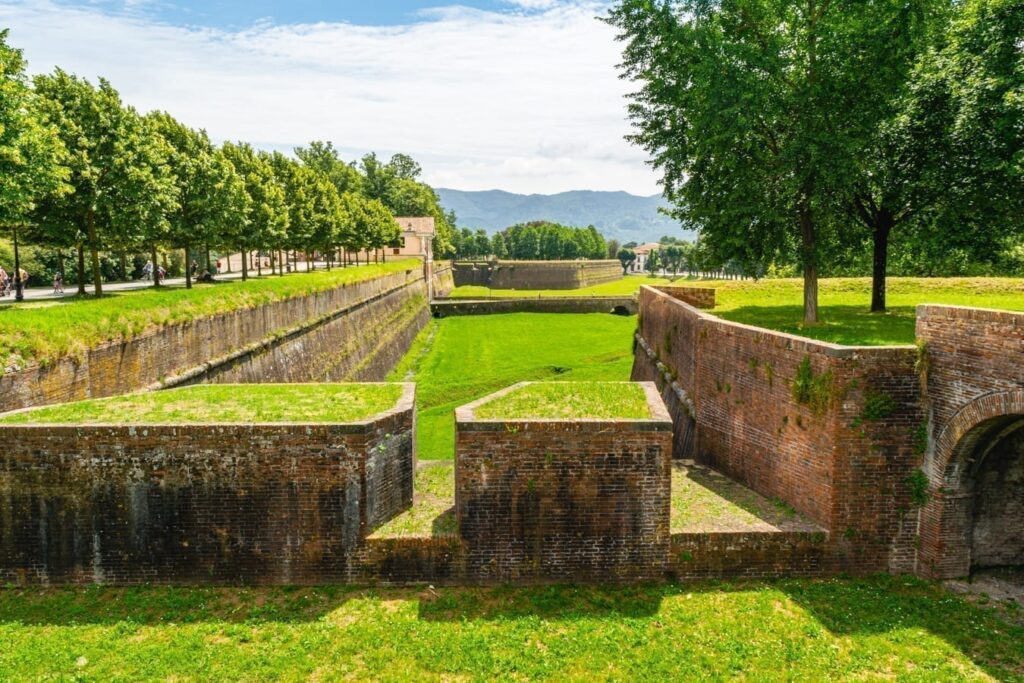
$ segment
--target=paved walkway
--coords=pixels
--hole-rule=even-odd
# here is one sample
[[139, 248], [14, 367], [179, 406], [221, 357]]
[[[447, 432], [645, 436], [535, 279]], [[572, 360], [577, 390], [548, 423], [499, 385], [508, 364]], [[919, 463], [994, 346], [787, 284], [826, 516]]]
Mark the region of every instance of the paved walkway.
[[[78, 289], [76, 282], [65, 282], [64, 294], [54, 294], [51, 286], [26, 288], [24, 292], [24, 301], [34, 301], [57, 300], [76, 297]], [[103, 288], [104, 292], [111, 292], [126, 291], [150, 288], [154, 285], [151, 280], [135, 280], [127, 282], [116, 282], [104, 283]], [[185, 288], [185, 277], [177, 278], [167, 278], [162, 282], [162, 286]], [[218, 282], [236, 280], [241, 278], [241, 272], [221, 273], [215, 277]], [[0, 297], [0, 306], [16, 303], [13, 290], [11, 294], [5, 297]], [[326, 262], [317, 262], [314, 266], [314, 270], [326, 268]], [[299, 263], [297, 272], [306, 272], [306, 263]], [[86, 292], [91, 295], [95, 289], [90, 282], [86, 287]], [[256, 269], [250, 271], [250, 277], [256, 278]], [[264, 277], [269, 276], [269, 269], [264, 269]]]

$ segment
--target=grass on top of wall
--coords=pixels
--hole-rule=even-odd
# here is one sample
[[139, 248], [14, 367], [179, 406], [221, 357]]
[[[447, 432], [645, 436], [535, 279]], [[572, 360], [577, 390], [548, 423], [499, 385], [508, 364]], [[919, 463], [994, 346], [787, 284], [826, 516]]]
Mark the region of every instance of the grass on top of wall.
[[410, 350], [389, 377], [390, 381], [415, 381], [417, 385], [417, 445], [420, 458], [429, 460], [452, 459], [454, 450], [454, 409], [521, 381], [532, 380], [585, 381], [629, 381], [632, 364], [632, 335], [636, 327], [636, 318], [606, 314], [515, 313], [434, 319], [419, 335]]
[[0, 589], [0, 678], [15, 681], [58, 680], [121, 681], [162, 680], [199, 681], [339, 681], [343, 680], [424, 681], [552, 680], [572, 681], [765, 680], [821, 681], [840, 680], [1020, 680], [1024, 675], [1024, 632], [1019, 609], [978, 604], [943, 590], [942, 584], [883, 576], [852, 580], [679, 584], [624, 587], [558, 586], [471, 588], [395, 588], [307, 587], [193, 588], [168, 586]]
[[[673, 284], [716, 288], [716, 307], [711, 313], [726, 319], [840, 344], [859, 345], [914, 344], [915, 311], [916, 305], [928, 303], [1024, 311], [1024, 278], [889, 278], [887, 286], [888, 313], [870, 313], [870, 278], [827, 278], [820, 281], [820, 322], [816, 325], [804, 325], [802, 321], [802, 279], [769, 279], [758, 281], [709, 281], [684, 278], [675, 279]], [[668, 284], [668, 279], [630, 276], [623, 280], [578, 290], [488, 290], [476, 287], [459, 287], [451, 296], [480, 296], [487, 292], [493, 296], [556, 296], [625, 295], [637, 292], [642, 284]]]
[[0, 307], [0, 375], [8, 368], [20, 368], [33, 363], [46, 365], [67, 356], [79, 356], [90, 348], [109, 341], [130, 339], [155, 326], [187, 322], [195, 319], [315, 293], [387, 274], [421, 268], [419, 259], [402, 259], [389, 262], [278, 276], [267, 275], [246, 281], [234, 280], [211, 283], [196, 283], [191, 291], [179, 286], [110, 292], [98, 299], [89, 296], [11, 304]]
[[641, 385], [628, 382], [545, 382], [527, 384], [486, 402], [474, 409], [475, 417], [485, 419], [643, 419], [651, 418], [646, 395]]
[[341, 423], [363, 420], [393, 408], [401, 396], [404, 387], [398, 384], [211, 384], [55, 405], [23, 411], [0, 417], [0, 424], [167, 424], [190, 423]]

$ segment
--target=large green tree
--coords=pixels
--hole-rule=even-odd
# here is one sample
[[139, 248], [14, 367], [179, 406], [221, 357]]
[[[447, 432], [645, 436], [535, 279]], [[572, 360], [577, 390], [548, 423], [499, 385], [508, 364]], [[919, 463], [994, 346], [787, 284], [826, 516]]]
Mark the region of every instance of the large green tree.
[[796, 249], [804, 278], [804, 321], [818, 322], [818, 278], [825, 231], [842, 227], [833, 220], [837, 198], [847, 196], [857, 173], [857, 159], [875, 129], [888, 116], [894, 73], [907, 65], [906, 51], [890, 48], [910, 29], [917, 15], [915, 1], [889, 0], [867, 3], [856, 0], [622, 0], [607, 17], [619, 30], [624, 46], [622, 75], [640, 85], [629, 107], [636, 132], [630, 138], [651, 153], [653, 165], [661, 171], [666, 196], [676, 206], [676, 217], [697, 228], [722, 261], [730, 259], [746, 264], [761, 263], [788, 249]]
[[69, 173], [65, 165], [66, 151], [54, 127], [41, 122], [38, 110], [39, 101], [29, 86], [25, 71], [25, 64], [21, 51], [11, 48], [7, 42], [8, 31], [3, 29], [0, 33], [0, 230], [9, 230], [12, 235], [14, 250], [14, 273], [17, 300], [23, 298], [23, 284], [20, 274], [21, 267], [18, 243], [18, 230], [30, 222], [38, 202], [46, 196], [56, 197], [70, 189], [66, 184]]
[[[123, 105], [117, 92], [107, 81], [101, 79], [95, 87], [87, 81], [58, 69], [51, 75], [35, 77], [35, 90], [41, 98], [41, 108], [46, 122], [56, 128], [68, 153], [69, 183], [75, 191], [63, 197], [48, 208], [64, 218], [56, 223], [72, 228], [83, 237], [91, 254], [95, 295], [102, 296], [102, 280], [98, 253], [108, 244], [122, 244], [135, 240], [154, 245], [162, 239], [167, 228], [166, 216], [176, 208], [177, 193], [166, 159], [167, 148], [161, 137], [153, 133], [134, 110]], [[80, 291], [84, 291], [81, 263], [79, 277]]]
[[258, 153], [247, 143], [227, 143], [221, 146], [224, 154], [242, 178], [248, 198], [245, 221], [239, 223], [231, 238], [234, 247], [242, 252], [242, 279], [248, 279], [248, 264], [250, 251], [277, 247], [285, 243], [289, 221], [285, 190], [275, 175], [270, 156]]

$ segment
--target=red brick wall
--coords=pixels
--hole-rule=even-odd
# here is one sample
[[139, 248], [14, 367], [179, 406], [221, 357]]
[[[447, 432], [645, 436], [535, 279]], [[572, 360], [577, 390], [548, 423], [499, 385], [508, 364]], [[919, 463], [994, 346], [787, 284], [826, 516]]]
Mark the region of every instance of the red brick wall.
[[456, 286], [469, 285], [488, 286], [495, 289], [578, 289], [606, 282], [622, 279], [623, 273], [620, 263], [616, 260], [594, 261], [511, 261], [459, 263], [454, 264], [454, 282]]
[[456, 457], [456, 512], [465, 552], [465, 575], [469, 580], [487, 582], [546, 580], [596, 581], [631, 581], [663, 577], [669, 548], [671, 424], [652, 385], [648, 401], [659, 408], [654, 419], [642, 421], [521, 421], [475, 420], [471, 405], [457, 412]]
[[753, 579], [787, 577], [814, 577], [827, 573], [829, 565], [827, 535], [822, 533], [795, 532], [756, 533], [750, 532], [678, 533], [672, 536], [669, 574], [679, 580], [738, 579]]
[[700, 309], [713, 309], [716, 304], [716, 290], [713, 288], [706, 288], [686, 286], [666, 285], [659, 285], [654, 288], [665, 293], [674, 298]]
[[[686, 396], [673, 407], [677, 422], [688, 419], [678, 413], [692, 412], [693, 445], [690, 454], [763, 494], [787, 503], [830, 531], [829, 557], [834, 567], [857, 573], [885, 570], [913, 570], [913, 534], [917, 512], [911, 504], [909, 479], [919, 459], [914, 448], [916, 430], [921, 421], [918, 382], [914, 371], [915, 351], [912, 347], [872, 348], [843, 347], [720, 320], [664, 292], [645, 286], [640, 294], [640, 336], [652, 353], [636, 353], [633, 379], [656, 379], [663, 390]], [[803, 362], [809, 362], [819, 398], [816, 406], [796, 400], [792, 386]]]
[[402, 402], [389, 414], [371, 422], [342, 425], [11, 426], [0, 427], [0, 583], [220, 583], [313, 584], [346, 579], [351, 555], [371, 529], [411, 505], [414, 464], [412, 448], [413, 401], [411, 384]]
[[[196, 371], [205, 371], [225, 360], [233, 369], [271, 350], [286, 359], [294, 350], [305, 358], [304, 363], [279, 362], [265, 363], [263, 368], [236, 371], [262, 381], [280, 381], [338, 379], [382, 379], [429, 318], [423, 270], [417, 266], [409, 271], [389, 275], [313, 294], [147, 331], [134, 339], [103, 345], [86, 351], [81, 357], [65, 359], [45, 367], [32, 366], [0, 375], [0, 398], [4, 410], [120, 394], [145, 388], [167, 378]], [[418, 316], [406, 316], [404, 327], [373, 328], [374, 321], [388, 321], [391, 314], [418, 296], [421, 310]], [[343, 318], [361, 313], [365, 319], [359, 327], [365, 333], [353, 336]], [[302, 339], [306, 326], [319, 331], [320, 338]], [[380, 336], [395, 337], [386, 344], [378, 344]], [[233, 381], [238, 376], [226, 375], [222, 381]]]

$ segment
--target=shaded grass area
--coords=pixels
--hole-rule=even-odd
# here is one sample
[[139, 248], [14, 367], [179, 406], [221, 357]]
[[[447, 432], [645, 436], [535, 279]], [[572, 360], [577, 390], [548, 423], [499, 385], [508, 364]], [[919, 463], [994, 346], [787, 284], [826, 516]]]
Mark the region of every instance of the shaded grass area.
[[162, 391], [141, 393], [55, 405], [14, 413], [0, 418], [0, 424], [58, 423], [63, 424], [163, 424], [186, 423], [341, 423], [361, 420], [393, 408], [404, 390], [400, 384], [222, 384], [200, 385]]
[[[863, 345], [914, 344], [915, 306], [929, 303], [1024, 311], [1024, 278], [889, 278], [887, 287], [889, 309], [887, 313], [870, 313], [870, 278], [827, 278], [820, 281], [820, 324], [807, 326], [802, 323], [802, 281], [798, 279], [778, 279], [755, 281], [709, 281], [679, 278], [672, 284], [712, 287], [717, 290], [717, 307], [711, 312], [726, 319], [840, 344]], [[581, 296], [601, 294], [628, 294], [638, 291], [642, 284], [666, 284], [666, 278], [630, 276], [623, 280], [585, 289], [559, 292], [555, 290], [489, 290], [491, 296]], [[451, 296], [487, 296], [486, 288], [459, 287]]]
[[66, 356], [75, 356], [103, 342], [131, 338], [154, 326], [184, 322], [211, 315], [251, 307], [321, 291], [387, 274], [421, 267], [418, 259], [404, 259], [391, 262], [251, 279], [245, 283], [237, 280], [214, 283], [196, 283], [192, 291], [179, 287], [112, 292], [97, 300], [91, 296], [50, 301], [30, 302], [4, 307], [0, 314], [0, 368], [25, 365], [34, 362], [45, 365]]
[[819, 527], [805, 519], [782, 501], [768, 499], [721, 474], [709, 468], [673, 462], [670, 528], [672, 532], [727, 532], [820, 531]]
[[453, 458], [454, 446], [454, 408], [524, 380], [593, 381], [628, 381], [632, 364], [632, 334], [636, 326], [636, 318], [602, 314], [560, 314], [516, 313], [495, 315], [455, 317], [434, 320], [420, 333], [409, 352], [388, 378], [393, 381], [415, 381], [417, 385], [417, 443], [420, 457], [429, 460]]
[[868, 579], [616, 587], [444, 588], [358, 590], [344, 587], [292, 588], [174, 588], [170, 587], [0, 590], [0, 673], [8, 680], [336, 680], [678, 680], [743, 678], [755, 680], [895, 679], [906, 680], [1020, 679], [1024, 674], [1024, 629], [995, 610], [973, 605], [935, 584], [908, 578], [877, 577]]
[[417, 469], [414, 487], [414, 500], [412, 508], [395, 517], [374, 532], [370, 538], [445, 536], [457, 533], [457, 524], [454, 507], [454, 466], [452, 460], [436, 461], [422, 461], [417, 462]]
[[648, 419], [650, 415], [645, 393], [639, 384], [624, 382], [545, 382], [525, 385], [478, 406], [474, 411], [476, 418], [487, 419]]

